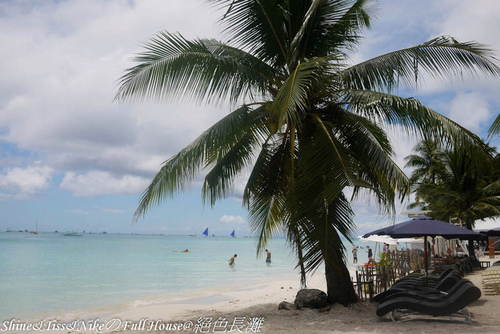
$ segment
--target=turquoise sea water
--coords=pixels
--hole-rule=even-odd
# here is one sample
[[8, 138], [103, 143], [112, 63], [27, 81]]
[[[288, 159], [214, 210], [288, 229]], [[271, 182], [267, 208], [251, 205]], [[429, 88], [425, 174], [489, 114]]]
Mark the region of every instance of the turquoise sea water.
[[[284, 239], [273, 239], [268, 246], [272, 253], [272, 265], [265, 265], [265, 253], [256, 258], [256, 239], [246, 238], [134, 235], [88, 234], [78, 237], [70, 237], [55, 233], [42, 233], [35, 235], [28, 233], [11, 232], [0, 234], [0, 320], [15, 318], [24, 319], [55, 316], [82, 310], [108, 307], [138, 300], [149, 300], [172, 294], [228, 286], [242, 286], [290, 277], [299, 279], [295, 266], [295, 258]], [[234, 253], [238, 254], [235, 268], [228, 266], [228, 260]], [[366, 260], [361, 250], [358, 254], [361, 263]], [[179, 252], [187, 248], [192, 252], [186, 253]], [[348, 245], [349, 260], [353, 259]]]

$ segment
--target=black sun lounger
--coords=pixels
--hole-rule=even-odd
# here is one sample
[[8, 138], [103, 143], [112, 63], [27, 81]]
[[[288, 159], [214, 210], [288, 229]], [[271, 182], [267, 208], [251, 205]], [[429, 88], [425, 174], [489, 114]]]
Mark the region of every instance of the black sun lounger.
[[442, 293], [438, 294], [428, 294], [424, 295], [416, 294], [395, 294], [389, 298], [387, 298], [380, 303], [377, 308], [376, 314], [380, 317], [397, 310], [407, 310], [433, 316], [444, 316], [451, 315], [463, 309], [468, 305], [480, 298], [482, 292], [474, 284], [467, 280], [462, 280], [453, 292], [449, 294]]
[[407, 282], [393, 285], [391, 288], [375, 296], [373, 299], [376, 302], [380, 302], [385, 299], [397, 293], [404, 292], [414, 292], [420, 294], [447, 292], [455, 286], [462, 278], [461, 274], [456, 270], [450, 272], [450, 273], [439, 282], [430, 282], [426, 285], [425, 283], [421, 282], [417, 283], [413, 282]]
[[440, 279], [429, 277], [426, 280], [425, 276], [415, 280], [399, 280], [390, 288], [396, 288], [413, 287], [424, 287], [424, 286], [433, 288], [442, 284], [446, 280], [452, 277], [456, 278], [455, 281], [462, 278], [460, 271], [456, 270], [452, 270], [445, 276], [438, 278]]
[[405, 290], [396, 290], [382, 298], [379, 298], [379, 303], [382, 303], [390, 299], [402, 297], [421, 298], [431, 298], [445, 296], [451, 296], [464, 284], [470, 283], [470, 281], [464, 279], [460, 279], [455, 282], [453, 286], [446, 291], [442, 290], [434, 289], [427, 289], [415, 290], [417, 289], [409, 290], [411, 289]]
[[393, 286], [401, 284], [421, 284], [426, 282], [431, 283], [438, 283], [442, 280], [449, 274], [452, 272], [457, 272], [461, 274], [460, 268], [458, 264], [450, 266], [439, 275], [429, 275], [426, 280], [425, 275], [417, 274], [411, 274], [407, 276], [400, 278]]

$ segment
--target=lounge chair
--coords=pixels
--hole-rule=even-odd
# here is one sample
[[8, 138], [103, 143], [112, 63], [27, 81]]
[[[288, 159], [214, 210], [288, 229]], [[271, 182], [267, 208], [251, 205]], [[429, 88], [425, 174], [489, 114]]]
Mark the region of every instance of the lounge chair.
[[438, 274], [432, 274], [428, 275], [426, 280], [425, 275], [420, 273], [415, 272], [399, 279], [393, 286], [401, 284], [408, 284], [406, 283], [415, 284], [424, 284], [440, 282], [442, 280], [452, 271], [458, 271], [461, 273], [459, 264], [455, 264], [446, 268]]
[[470, 320], [470, 313], [464, 308], [481, 297], [481, 290], [468, 280], [461, 280], [449, 294], [444, 292], [438, 293], [423, 294], [415, 293], [397, 293], [385, 299], [379, 303], [376, 313], [379, 317], [384, 316], [391, 311], [391, 316], [395, 321], [395, 313], [400, 310], [405, 313], [412, 312], [417, 312], [423, 314], [434, 316], [447, 316], [461, 311], [465, 314], [466, 320]]
[[407, 278], [408, 276], [404, 277], [400, 280], [396, 281], [393, 287], [401, 286], [422, 285], [433, 287], [439, 284], [447, 277], [451, 275], [457, 276], [461, 278], [462, 277], [461, 272], [455, 269], [445, 272], [440, 276], [434, 276], [430, 275], [427, 277], [423, 276], [416, 278]]
[[401, 283], [397, 284], [400, 280], [389, 289], [375, 296], [373, 299], [376, 302], [380, 302], [386, 298], [399, 292], [415, 292], [420, 294], [433, 293], [448, 292], [463, 278], [458, 270], [453, 270], [448, 273], [448, 275], [439, 281], [435, 281], [427, 282], [419, 280], [418, 282], [413, 282], [405, 281]]

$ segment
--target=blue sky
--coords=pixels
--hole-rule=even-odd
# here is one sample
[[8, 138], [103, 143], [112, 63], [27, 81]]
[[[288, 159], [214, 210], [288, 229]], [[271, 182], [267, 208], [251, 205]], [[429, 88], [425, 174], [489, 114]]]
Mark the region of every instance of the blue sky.
[[[207, 225], [217, 235], [229, 234], [234, 228], [241, 235], [249, 234], [245, 211], [241, 208], [241, 194], [244, 178], [238, 182], [232, 195], [212, 208], [202, 206], [198, 179], [190, 190], [150, 212], [145, 219], [133, 224], [132, 217], [142, 192], [163, 161], [186, 145], [227, 112], [230, 108], [183, 103], [154, 104], [150, 103], [121, 104], [113, 102], [118, 79], [126, 68], [131, 66], [131, 57], [140, 50], [140, 45], [160, 31], [180, 32], [186, 37], [220, 37], [216, 22], [218, 15], [202, 0], [107, 0], [25, 1], [0, 1], [0, 154], [0, 229], [34, 229], [36, 220], [42, 231], [65, 230], [181, 234], [200, 233]], [[405, 0], [380, 0], [378, 4], [378, 16], [352, 61], [358, 62], [384, 53], [418, 44], [440, 35], [451, 35], [462, 41], [474, 40], [488, 45], [500, 54], [500, 2], [496, 0]], [[416, 91], [399, 93], [404, 96], [415, 96], [431, 107], [484, 137], [487, 129], [500, 109], [500, 80], [482, 77], [474, 80], [439, 82], [429, 80]], [[359, 231], [364, 232], [388, 223], [387, 218], [379, 216], [377, 208], [366, 199], [354, 203]], [[403, 158], [410, 153], [416, 139], [394, 133], [394, 145], [398, 154], [396, 160], [402, 164]], [[478, 223], [479, 228], [494, 225]], [[399, 215], [396, 222], [405, 218]]]

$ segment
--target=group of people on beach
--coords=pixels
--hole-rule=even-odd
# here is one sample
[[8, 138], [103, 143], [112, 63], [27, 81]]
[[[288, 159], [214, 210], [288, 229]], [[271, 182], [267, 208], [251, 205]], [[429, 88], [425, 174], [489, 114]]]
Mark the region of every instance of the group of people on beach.
[[[228, 264], [229, 262], [229, 266], [235, 266], [235, 260], [237, 256], [237, 254], [235, 254], [229, 259]], [[266, 256], [266, 263], [269, 264], [271, 263], [271, 252], [267, 249], [265, 249], [267, 255]]]
[[[373, 258], [373, 252], [370, 246], [366, 246], [367, 251], [368, 255], [368, 263], [371, 264], [375, 264], [375, 262]], [[353, 263], [355, 264], [359, 263], [358, 262], [357, 254], [359, 246], [354, 246], [352, 250], [353, 258]]]

